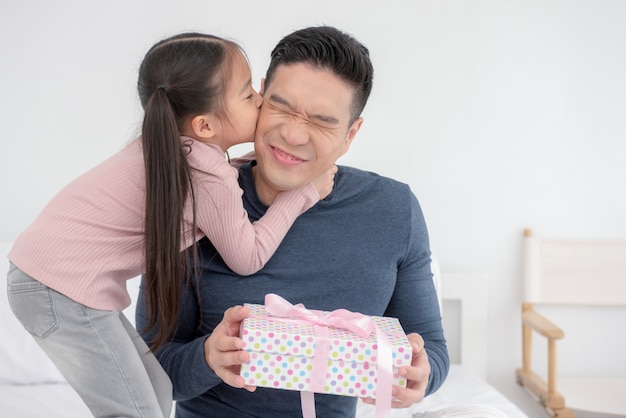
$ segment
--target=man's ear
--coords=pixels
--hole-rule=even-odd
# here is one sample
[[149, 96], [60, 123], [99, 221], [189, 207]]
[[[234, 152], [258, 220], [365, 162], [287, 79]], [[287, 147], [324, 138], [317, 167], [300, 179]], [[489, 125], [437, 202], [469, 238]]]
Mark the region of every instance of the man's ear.
[[349, 149], [353, 140], [360, 129], [363, 122], [363, 119], [364, 118], [360, 117], [356, 120], [355, 120], [349, 129], [346, 138], [343, 151], [342, 151], [341, 155], [344, 155]]
[[202, 115], [198, 115], [192, 118], [190, 122], [190, 127], [194, 137], [200, 140], [207, 140], [213, 138], [217, 133], [217, 127], [220, 125], [216, 123], [215, 117], [211, 114], [204, 114]]

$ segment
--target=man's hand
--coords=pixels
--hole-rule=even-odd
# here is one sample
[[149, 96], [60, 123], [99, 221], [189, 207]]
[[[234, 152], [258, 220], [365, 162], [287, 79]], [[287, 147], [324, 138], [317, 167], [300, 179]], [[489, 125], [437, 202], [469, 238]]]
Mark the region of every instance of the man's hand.
[[256, 159], [256, 155], [255, 151], [249, 151], [249, 152], [245, 154], [242, 156], [229, 159], [230, 164], [234, 167], [237, 168], [248, 162]]
[[402, 367], [399, 371], [400, 375], [407, 379], [407, 383], [406, 388], [394, 387], [391, 395], [395, 398], [392, 402], [392, 408], [405, 408], [410, 406], [423, 400], [428, 383], [431, 370], [427, 353], [424, 347], [424, 340], [418, 333], [412, 333], [407, 336], [413, 348], [411, 366]]
[[[407, 366], [399, 368], [399, 374], [407, 379], [407, 383], [406, 388], [395, 386], [392, 389], [392, 408], [406, 408], [423, 400], [429, 379], [430, 371], [431, 371], [427, 353], [424, 347], [424, 340], [418, 333], [412, 333], [407, 336], [413, 349], [411, 366]], [[362, 400], [366, 403], [371, 404], [375, 404], [375, 400], [368, 398]]]
[[256, 386], [246, 386], [244, 380], [239, 374], [241, 365], [249, 360], [249, 354], [243, 350], [244, 342], [238, 337], [241, 323], [249, 314], [249, 309], [241, 306], [237, 306], [228, 309], [224, 314], [222, 321], [218, 324], [211, 335], [205, 342], [204, 346], [205, 358], [209, 367], [226, 383], [236, 388], [244, 388], [251, 392], [255, 390]]

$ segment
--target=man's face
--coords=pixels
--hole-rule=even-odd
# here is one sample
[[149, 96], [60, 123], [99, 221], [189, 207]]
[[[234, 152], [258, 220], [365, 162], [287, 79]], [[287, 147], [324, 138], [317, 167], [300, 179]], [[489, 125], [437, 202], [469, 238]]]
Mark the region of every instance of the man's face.
[[263, 92], [264, 100], [261, 110], [255, 138], [255, 148], [258, 165], [254, 173], [257, 192], [262, 200], [268, 204], [272, 203], [277, 193], [307, 184], [324, 173], [334, 165], [337, 159], [347, 151], [362, 122], [362, 117], [350, 124], [351, 111], [354, 89], [328, 70], [315, 68], [307, 64], [292, 64], [278, 68], [271, 83]]

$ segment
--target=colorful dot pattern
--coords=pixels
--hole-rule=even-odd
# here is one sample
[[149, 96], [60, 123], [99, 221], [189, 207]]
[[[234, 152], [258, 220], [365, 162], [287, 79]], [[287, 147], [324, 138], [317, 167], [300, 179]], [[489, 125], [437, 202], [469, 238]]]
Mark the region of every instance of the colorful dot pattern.
[[[314, 352], [317, 344], [325, 343], [330, 345], [328, 365], [323, 393], [370, 398], [376, 398], [377, 368], [377, 344], [375, 332], [367, 337], [360, 337], [346, 330], [329, 327], [329, 339], [322, 341], [317, 339], [313, 325], [287, 319], [276, 318], [268, 316], [263, 306], [248, 304], [252, 314], [242, 324], [241, 337], [244, 341], [246, 350], [250, 353], [250, 361], [242, 366], [241, 375], [247, 384], [265, 387], [302, 391], [310, 391]], [[412, 352], [410, 344], [399, 323], [396, 318], [371, 316], [375, 323], [387, 336], [392, 346], [393, 360], [394, 385], [405, 387], [407, 381], [398, 375], [398, 367], [410, 365]]]

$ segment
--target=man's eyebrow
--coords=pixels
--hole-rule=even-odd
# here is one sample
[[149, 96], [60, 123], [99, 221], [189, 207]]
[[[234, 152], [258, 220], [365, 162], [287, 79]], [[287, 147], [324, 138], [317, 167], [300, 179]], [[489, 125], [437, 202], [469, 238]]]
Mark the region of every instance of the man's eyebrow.
[[[309, 117], [327, 124], [338, 125], [340, 121], [335, 117], [331, 116], [322, 114], [313, 114], [308, 116]], [[295, 109], [293, 105], [286, 99], [280, 96], [275, 94], [271, 94], [269, 98], [270, 102], [274, 102], [275, 103], [280, 104], [286, 107], [291, 111], [295, 113]]]

